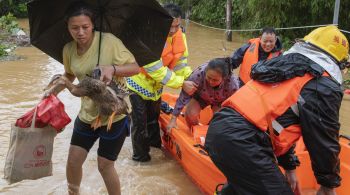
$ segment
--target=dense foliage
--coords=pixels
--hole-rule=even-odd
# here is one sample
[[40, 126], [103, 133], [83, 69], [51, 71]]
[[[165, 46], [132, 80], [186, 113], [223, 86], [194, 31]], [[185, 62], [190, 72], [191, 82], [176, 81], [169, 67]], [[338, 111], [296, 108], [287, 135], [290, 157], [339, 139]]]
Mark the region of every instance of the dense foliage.
[[0, 28], [1, 30], [6, 32], [11, 33], [12, 30], [18, 28], [18, 24], [16, 20], [16, 17], [13, 16], [13, 14], [9, 13], [8, 14], [0, 17]]
[[15, 14], [13, 15], [20, 18], [24, 18], [27, 17], [27, 10], [26, 3], [30, 1], [31, 0], [0, 0], [0, 17], [9, 13]]
[[[303, 26], [323, 24], [332, 24], [335, 0], [301, 0], [297, 1], [293, 0], [263, 0], [232, 0], [233, 4], [232, 15], [233, 27], [241, 29], [260, 28], [267, 26], [280, 27]], [[225, 10], [226, 0], [160, 0], [160, 2], [173, 2], [179, 4], [185, 11], [189, 9], [191, 10], [191, 19], [207, 25], [218, 27], [225, 28], [225, 18], [226, 12]], [[339, 27], [342, 29], [349, 31], [350, 29], [350, 16], [349, 12], [350, 8], [350, 1], [344, 0], [340, 0]], [[292, 30], [280, 30], [279, 33], [285, 40], [294, 40], [295, 38], [302, 37], [312, 29], [294, 29]], [[350, 39], [349, 33], [347, 36]]]
[[[250, 29], [261, 28], [265, 26], [280, 27], [287, 27], [304, 26], [325, 24], [329, 24], [333, 23], [333, 17], [335, 2], [335, 0], [278, 0], [232, 0], [233, 7], [232, 10], [232, 22], [233, 29]], [[172, 2], [181, 6], [184, 12], [189, 11], [191, 12], [190, 19], [207, 25], [221, 28], [225, 28], [226, 6], [226, 0], [159, 0], [161, 3]], [[311, 28], [301, 29], [279, 30], [278, 32], [283, 41], [284, 46], [288, 48], [294, 39], [303, 37], [313, 29]], [[339, 28], [350, 32], [350, 16], [349, 12], [350, 8], [350, 0], [340, 0]], [[257, 36], [259, 32], [255, 32], [241, 34], [244, 36]], [[344, 85], [350, 87], [350, 80], [346, 80]], [[347, 37], [350, 41], [350, 34], [344, 33]]]
[[4, 15], [0, 17], [0, 60], [1, 58], [1, 57], [9, 55], [8, 54], [9, 48], [13, 47], [11, 45], [7, 43], [6, 38], [17, 30], [19, 29], [19, 28], [16, 17], [15, 17], [10, 13], [6, 14], [8, 15]]
[[7, 47], [1, 44], [0, 45], [0, 57], [8, 55], [9, 54], [5, 51], [7, 48]]

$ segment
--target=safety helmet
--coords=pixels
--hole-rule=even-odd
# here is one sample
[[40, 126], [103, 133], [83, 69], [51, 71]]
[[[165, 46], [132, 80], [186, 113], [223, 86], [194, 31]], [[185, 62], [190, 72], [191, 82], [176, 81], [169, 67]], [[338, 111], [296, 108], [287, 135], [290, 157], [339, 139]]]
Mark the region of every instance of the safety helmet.
[[331, 25], [331, 26], [320, 27], [314, 30], [304, 37], [304, 41], [312, 44], [312, 45], [316, 46], [326, 52], [334, 58], [339, 62], [343, 62], [348, 59], [349, 45], [349, 43], [347, 39], [341, 31], [335, 26]]

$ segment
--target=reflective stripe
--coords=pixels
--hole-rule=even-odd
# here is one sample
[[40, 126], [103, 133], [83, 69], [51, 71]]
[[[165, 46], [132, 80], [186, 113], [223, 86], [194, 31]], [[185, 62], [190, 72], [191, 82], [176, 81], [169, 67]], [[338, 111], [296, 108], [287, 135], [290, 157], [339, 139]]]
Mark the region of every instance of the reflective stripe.
[[126, 79], [128, 84], [133, 87], [136, 91], [147, 97], [151, 98], [155, 97], [155, 94], [150, 92], [146, 89], [145, 89], [141, 86], [139, 85], [130, 78], [129, 77]]
[[298, 105], [296, 104], [294, 104], [290, 107], [294, 113], [299, 117], [299, 112]]
[[187, 57], [183, 56], [178, 60], [182, 60], [180, 61], [187, 59]]
[[299, 94], [298, 101], [301, 105], [305, 104], [305, 102], [304, 98], [300, 95]]
[[148, 73], [153, 72], [161, 68], [163, 65], [162, 61], [159, 61], [158, 63], [150, 67], [144, 68]]
[[298, 104], [303, 105], [305, 102], [306, 101], [302, 98], [303, 97], [299, 95], [298, 100], [298, 103], [295, 103], [297, 104], [294, 104], [290, 107], [295, 114], [299, 117], [299, 111]]
[[163, 87], [161, 87], [157, 92], [158, 95], [162, 94], [163, 90]]
[[173, 70], [176, 71], [177, 71], [187, 66], [187, 63], [182, 63], [177, 65], [176, 65]]
[[172, 75], [172, 70], [171, 72], [168, 68], [167, 71], [167, 72], [165, 76], [161, 82], [163, 85], [167, 85], [166, 84], [170, 79]]
[[[299, 117], [299, 113], [298, 104], [299, 102], [302, 106], [305, 102], [306, 101], [302, 98], [303, 97], [299, 95], [298, 99], [298, 103], [294, 104], [291, 106], [290, 107], [295, 114]], [[272, 126], [274, 130], [280, 134], [281, 132], [284, 128], [280, 123], [275, 120], [272, 121]]]
[[279, 135], [283, 129], [284, 129], [282, 125], [275, 120], [272, 121], [272, 126], [274, 130], [278, 132]]

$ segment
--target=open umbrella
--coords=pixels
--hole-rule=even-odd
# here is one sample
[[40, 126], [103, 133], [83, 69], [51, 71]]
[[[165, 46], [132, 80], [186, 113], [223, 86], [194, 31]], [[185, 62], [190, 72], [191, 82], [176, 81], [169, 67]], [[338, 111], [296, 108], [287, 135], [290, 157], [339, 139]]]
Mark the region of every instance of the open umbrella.
[[[172, 22], [172, 18], [159, 4], [156, 0], [84, 0], [88, 3], [95, 9], [97, 14], [95, 22], [95, 28], [100, 31], [105, 32], [110, 32], [122, 40], [125, 45], [134, 55], [139, 65], [142, 66], [154, 61], [159, 60]], [[32, 44], [58, 61], [62, 63], [62, 52], [64, 45], [72, 40], [67, 29], [64, 19], [66, 9], [75, 0], [35, 0], [27, 4], [28, 9], [30, 32], [30, 38]]]

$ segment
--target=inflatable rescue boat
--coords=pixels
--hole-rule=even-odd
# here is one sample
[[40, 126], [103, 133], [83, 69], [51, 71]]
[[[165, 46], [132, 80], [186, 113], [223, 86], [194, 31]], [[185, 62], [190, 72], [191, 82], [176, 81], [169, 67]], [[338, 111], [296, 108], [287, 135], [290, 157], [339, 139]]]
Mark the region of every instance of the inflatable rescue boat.
[[[203, 147], [205, 140], [206, 133], [208, 128], [208, 124], [213, 114], [210, 108], [208, 107], [201, 111], [200, 116], [200, 125], [189, 128], [186, 124], [183, 116], [179, 116], [177, 120], [177, 129], [172, 129], [170, 134], [166, 134], [166, 127], [172, 115], [162, 112], [160, 116], [159, 121], [161, 128], [162, 141], [164, 146], [181, 165], [185, 171], [204, 194], [208, 194], [213, 195], [218, 185], [226, 183], [226, 178], [215, 166], [205, 151]], [[298, 141], [296, 149], [296, 153], [299, 158], [301, 165], [296, 169], [299, 185], [303, 195], [314, 195], [319, 187], [314, 177], [309, 156], [302, 141]], [[336, 189], [338, 195], [350, 195], [350, 144], [349, 137], [343, 136], [340, 139], [341, 148], [341, 152], [340, 152], [342, 185]], [[167, 93], [162, 94], [162, 101], [166, 102], [173, 108], [178, 96]]]

